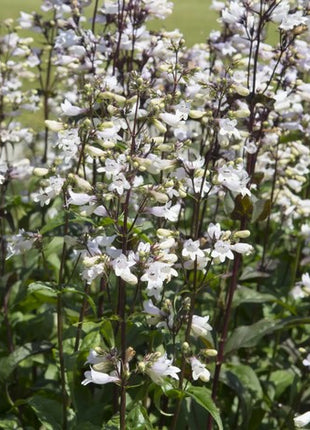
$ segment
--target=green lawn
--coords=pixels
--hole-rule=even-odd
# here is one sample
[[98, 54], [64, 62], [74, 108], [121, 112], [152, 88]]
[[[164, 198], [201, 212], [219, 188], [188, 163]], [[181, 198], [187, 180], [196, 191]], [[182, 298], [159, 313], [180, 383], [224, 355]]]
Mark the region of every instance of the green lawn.
[[[207, 37], [210, 30], [218, 27], [218, 23], [216, 21], [217, 15], [214, 11], [210, 10], [210, 0], [174, 0], [174, 13], [166, 20], [155, 24], [157, 28], [162, 26], [168, 30], [172, 30], [178, 28], [183, 32], [187, 45], [189, 46], [197, 42], [204, 42]], [[4, 19], [9, 17], [16, 18], [18, 17], [21, 10], [28, 12], [38, 10], [41, 3], [40, 0], [0, 0], [0, 19]]]

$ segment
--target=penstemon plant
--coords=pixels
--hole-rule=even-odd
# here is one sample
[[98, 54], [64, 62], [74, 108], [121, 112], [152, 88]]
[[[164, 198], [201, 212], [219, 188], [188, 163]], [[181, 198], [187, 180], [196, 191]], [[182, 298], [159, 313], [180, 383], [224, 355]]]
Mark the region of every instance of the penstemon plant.
[[[212, 1], [220, 16], [221, 31], [212, 31], [207, 41], [188, 48], [180, 31], [150, 31], [149, 21], [170, 15], [173, 3], [165, 0], [43, 0], [40, 13], [22, 14], [17, 23], [7, 19], [1, 27], [0, 92], [1, 281], [0, 378], [5, 387], [0, 394], [0, 427], [7, 429], [204, 429], [293, 429], [310, 423], [309, 365], [310, 227], [309, 173], [310, 159], [309, 69], [310, 59], [309, 7], [306, 1], [269, 0]], [[37, 112], [38, 121], [27, 128], [28, 118], [21, 111]], [[36, 37], [20, 38], [19, 30], [35, 31]]]

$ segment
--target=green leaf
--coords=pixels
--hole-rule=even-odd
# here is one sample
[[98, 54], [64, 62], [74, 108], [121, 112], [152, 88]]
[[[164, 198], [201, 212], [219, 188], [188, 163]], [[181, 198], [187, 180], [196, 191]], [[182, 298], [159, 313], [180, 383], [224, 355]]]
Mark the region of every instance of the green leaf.
[[245, 267], [240, 277], [239, 278], [240, 281], [253, 280], [255, 279], [266, 278], [270, 277], [270, 274], [268, 273], [257, 270], [249, 266], [248, 266], [246, 267]]
[[61, 408], [61, 404], [55, 400], [51, 399], [38, 395], [36, 395], [30, 399], [28, 403], [35, 413], [38, 419], [42, 424], [46, 430], [61, 430], [62, 428]]
[[185, 392], [197, 403], [210, 413], [214, 420], [218, 426], [219, 430], [223, 430], [223, 427], [219, 411], [212, 399], [211, 395], [211, 391], [205, 387], [201, 387], [191, 386]]
[[252, 399], [261, 399], [263, 396], [263, 391], [259, 380], [257, 376], [252, 367], [244, 364], [239, 363], [237, 364], [231, 364], [223, 366], [223, 371], [226, 376], [226, 380], [228, 374], [234, 374], [238, 379], [241, 383], [244, 389], [248, 390], [251, 394]]
[[224, 365], [222, 369], [221, 380], [233, 390], [238, 396], [241, 402], [243, 423], [246, 429], [251, 416], [254, 404], [263, 397], [263, 391], [257, 375], [251, 367], [247, 365], [238, 363], [240, 364], [236, 364]]
[[116, 345], [115, 344], [114, 332], [112, 324], [110, 320], [106, 320], [102, 323], [101, 328], [101, 330], [100, 331], [104, 338], [104, 339], [109, 347], [112, 348]]
[[271, 200], [269, 199], [265, 200], [261, 199], [257, 200], [254, 204], [252, 216], [251, 220], [252, 222], [261, 221], [265, 220], [270, 214], [271, 208]]
[[104, 428], [104, 430], [119, 430], [120, 426], [120, 419], [119, 414], [117, 414], [113, 416], [102, 428]]
[[226, 355], [240, 348], [247, 348], [255, 346], [262, 338], [264, 336], [274, 331], [277, 325], [277, 321], [268, 319], [263, 319], [253, 324], [246, 326], [241, 326], [235, 329], [227, 340], [224, 351]]
[[32, 294], [39, 298], [43, 298], [46, 302], [54, 302], [54, 300], [49, 300], [52, 299], [56, 299], [58, 293], [56, 289], [44, 283], [38, 282], [34, 282], [36, 283], [32, 283], [28, 286], [27, 291], [30, 294]]
[[153, 428], [146, 410], [141, 404], [137, 404], [131, 409], [126, 418], [126, 428], [129, 430], [152, 430]]
[[49, 220], [48, 221], [45, 225], [40, 231], [40, 234], [43, 235], [46, 233], [51, 231], [63, 225], [64, 225], [65, 221], [64, 214], [61, 210], [61, 212], [53, 218]]
[[236, 290], [233, 300], [233, 306], [236, 307], [242, 303], [263, 303], [267, 302], [276, 301], [277, 299], [273, 295], [259, 292], [254, 289], [249, 288], [242, 286]]
[[7, 430], [21, 430], [21, 428], [18, 421], [18, 418], [14, 418], [14, 417], [11, 418], [7, 417], [9, 418], [0, 419], [0, 429]]
[[231, 214], [231, 218], [235, 220], [250, 219], [252, 214], [253, 208], [253, 204], [251, 201], [250, 197], [246, 195], [246, 196], [242, 197], [241, 193], [236, 197], [235, 202], [235, 206], [233, 211]]
[[162, 410], [161, 405], [161, 398], [163, 395], [164, 394], [163, 391], [160, 386], [159, 386], [155, 384], [151, 384], [151, 390], [153, 387], [154, 393], [154, 398], [153, 396], [154, 404], [155, 406], [162, 415], [167, 416], [169, 417], [175, 415], [172, 413], [168, 413]]
[[233, 331], [231, 335], [228, 339], [226, 343], [224, 353], [226, 355], [240, 348], [248, 348], [256, 346], [259, 342], [264, 336], [272, 333], [278, 330], [287, 330], [295, 327], [299, 327], [310, 324], [310, 317], [289, 317], [279, 320], [263, 319], [251, 325], [245, 326], [241, 326], [237, 328]]
[[73, 294], [75, 295], [79, 295], [86, 298], [86, 299], [92, 310], [95, 316], [97, 313], [97, 311], [95, 303], [91, 296], [86, 293], [83, 291], [76, 290], [75, 288], [71, 287], [66, 287], [62, 289], [62, 294], [67, 293]]
[[51, 343], [43, 341], [43, 342], [26, 343], [25, 345], [15, 349], [13, 352], [6, 357], [0, 358], [0, 380], [4, 381], [8, 379], [11, 374], [18, 364], [30, 356], [36, 354], [43, 353], [50, 350], [53, 346]]
[[226, 193], [224, 199], [224, 210], [226, 215], [230, 215], [233, 212], [235, 204], [234, 201], [232, 194], [233, 193], [227, 192]]
[[275, 395], [277, 399], [286, 389], [288, 387], [293, 383], [294, 379], [295, 376], [293, 371], [289, 369], [285, 369], [285, 370], [280, 369], [271, 373], [269, 380], [274, 386], [275, 390]]

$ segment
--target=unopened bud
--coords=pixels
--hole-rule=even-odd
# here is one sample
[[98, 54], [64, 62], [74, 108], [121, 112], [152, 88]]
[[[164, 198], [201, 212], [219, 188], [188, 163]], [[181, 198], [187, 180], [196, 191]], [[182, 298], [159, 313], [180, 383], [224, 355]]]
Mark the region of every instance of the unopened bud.
[[205, 114], [205, 112], [204, 111], [196, 110], [190, 110], [189, 115], [190, 118], [194, 119], [198, 119], [202, 118]]
[[167, 129], [163, 123], [162, 123], [157, 119], [153, 119], [153, 125], [162, 133], [166, 133]]
[[139, 362], [138, 367], [138, 371], [142, 373], [144, 373], [146, 366], [146, 364], [142, 361], [143, 362]]
[[249, 237], [251, 233], [250, 232], [249, 230], [241, 230], [234, 233], [234, 238], [245, 238]]
[[42, 177], [48, 174], [49, 172], [50, 171], [46, 168], [34, 168], [33, 171], [33, 173], [35, 176]]
[[64, 129], [64, 124], [61, 122], [50, 120], [45, 120], [45, 125], [49, 130], [57, 132], [58, 131], [60, 131]]
[[190, 350], [190, 346], [188, 342], [183, 342], [182, 347], [182, 352], [185, 353], [189, 352]]
[[217, 356], [218, 354], [217, 350], [213, 349], [206, 349], [204, 352], [206, 356], [213, 357]]
[[128, 347], [126, 351], [126, 362], [130, 362], [132, 360], [136, 353], [134, 349], [132, 347]]
[[161, 228], [159, 229], [158, 229], [156, 233], [159, 238], [164, 237], [170, 237], [173, 233], [173, 231], [166, 229]]

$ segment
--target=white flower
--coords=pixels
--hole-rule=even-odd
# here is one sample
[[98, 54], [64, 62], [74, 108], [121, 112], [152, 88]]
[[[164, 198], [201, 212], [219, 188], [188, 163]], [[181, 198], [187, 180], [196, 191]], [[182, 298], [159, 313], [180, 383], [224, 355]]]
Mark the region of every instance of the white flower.
[[115, 160], [108, 158], [105, 161], [105, 166], [99, 167], [98, 170], [99, 173], [105, 172], [106, 175], [109, 180], [112, 176], [115, 176], [119, 174], [123, 168], [122, 160], [115, 161]]
[[233, 1], [229, 3], [229, 8], [226, 8], [222, 10], [222, 20], [224, 23], [231, 24], [236, 24], [240, 23], [242, 19], [245, 15], [245, 9], [240, 3], [242, 2]]
[[97, 364], [102, 362], [103, 360], [103, 356], [99, 354], [93, 349], [91, 349], [88, 356], [86, 361], [85, 364]]
[[178, 276], [177, 271], [171, 267], [171, 264], [160, 261], [156, 261], [149, 264], [149, 266], [143, 275], [142, 274], [141, 281], [148, 282], [147, 288], [147, 292], [148, 296], [154, 296], [156, 300], [160, 300], [160, 296], [163, 286], [163, 281], [170, 281], [172, 276]]
[[126, 282], [132, 285], [133, 285], [137, 284], [138, 280], [136, 276], [135, 275], [131, 273], [130, 268], [131, 267], [136, 264], [131, 255], [130, 254], [128, 258], [125, 254], [120, 254], [116, 259], [112, 261], [112, 265], [115, 273], [115, 275], [120, 277]]
[[143, 2], [148, 13], [149, 14], [154, 16], [157, 18], [162, 19], [166, 18], [169, 14], [171, 14], [173, 7], [173, 3], [166, 0], [143, 0]]
[[207, 333], [212, 330], [212, 328], [208, 322], [209, 320], [209, 316], [201, 317], [202, 316], [193, 315], [192, 319], [191, 330], [191, 334], [195, 337], [205, 337], [209, 334]]
[[304, 366], [309, 367], [310, 367], [310, 355], [309, 353], [305, 359], [304, 359], [302, 363], [303, 363]]
[[307, 412], [294, 418], [294, 422], [295, 426], [299, 428], [300, 427], [304, 427], [308, 424], [310, 423], [310, 411], [307, 411]]
[[69, 188], [68, 191], [70, 198], [69, 198], [67, 203], [72, 205], [76, 205], [79, 206], [87, 204], [96, 200], [96, 197], [85, 193], [76, 193], [72, 191], [73, 190]]
[[225, 165], [219, 169], [218, 174], [218, 182], [233, 192], [239, 193], [243, 196], [248, 195], [250, 196], [251, 194], [250, 190], [246, 186], [250, 179], [247, 173], [240, 164], [235, 168], [229, 165], [229, 166]]
[[[143, 302], [143, 306], [144, 312], [148, 315], [147, 319], [147, 323], [151, 325], [156, 325], [156, 327], [172, 328], [173, 326], [173, 313], [172, 308], [173, 307], [169, 306], [169, 314], [161, 310], [153, 304], [152, 300], [148, 300]], [[168, 317], [168, 322], [167, 320]]]
[[202, 363], [195, 357], [191, 357], [190, 360], [191, 365], [192, 369], [192, 376], [195, 381], [199, 379], [203, 381], [204, 382], [208, 382], [210, 379], [210, 373], [208, 369], [206, 369], [206, 365]]
[[219, 223], [216, 224], [210, 223], [208, 227], [207, 232], [210, 238], [213, 239], [217, 239], [217, 240], [221, 237], [222, 233], [221, 228]]
[[219, 142], [224, 145], [227, 145], [232, 137], [233, 137], [240, 140], [241, 136], [238, 130], [235, 126], [237, 125], [237, 120], [231, 120], [227, 118], [225, 119], [220, 119], [219, 121], [220, 129], [218, 134]]
[[235, 244], [230, 246], [230, 247], [232, 250], [241, 254], [249, 255], [250, 254], [253, 252], [253, 248], [252, 245], [240, 242]]
[[38, 193], [34, 193], [33, 192], [32, 197], [35, 202], [40, 202], [40, 206], [44, 206], [44, 204], [48, 205], [53, 198], [54, 198], [61, 193], [63, 184], [64, 184], [65, 180], [66, 179], [54, 176], [49, 178], [46, 182], [47, 182], [47, 185], [43, 190], [42, 187]]
[[186, 258], [187, 257], [192, 260], [196, 260], [195, 259], [200, 257], [204, 257], [204, 252], [199, 248], [200, 244], [199, 240], [194, 241], [191, 239], [189, 239], [185, 241], [183, 245], [182, 256]]
[[303, 286], [306, 293], [310, 294], [310, 277], [309, 273], [306, 273], [302, 275], [302, 281], [301, 281]]
[[302, 11], [298, 11], [292, 14], [287, 14], [285, 18], [283, 19], [279, 28], [286, 31], [293, 29], [296, 26], [302, 25], [306, 25], [307, 23], [307, 17], [303, 16], [303, 12]]
[[[62, 151], [61, 155], [64, 159], [66, 163], [70, 162], [76, 154], [78, 152], [78, 148], [80, 143], [80, 138], [78, 134], [78, 130], [76, 129], [72, 129], [68, 130], [63, 130], [58, 133], [58, 141], [56, 144]], [[53, 121], [53, 126], [55, 123], [55, 121]], [[49, 124], [52, 122], [50, 120]], [[62, 123], [57, 123], [60, 124]]]
[[101, 256], [95, 256], [91, 257], [85, 256], [83, 260], [83, 264], [85, 267], [81, 274], [82, 278], [86, 280], [89, 284], [98, 277], [103, 275], [105, 273], [106, 267], [106, 263], [99, 257]]
[[125, 176], [121, 173], [117, 174], [119, 175], [113, 176], [113, 177], [112, 181], [108, 187], [109, 191], [115, 191], [120, 195], [124, 194], [124, 190], [129, 190], [130, 188], [130, 183], [127, 181]]
[[[178, 381], [179, 378], [177, 374], [182, 370], [177, 367], [172, 365], [172, 360], [167, 359], [167, 355], [166, 353], [162, 356], [153, 361], [153, 360], [146, 363], [145, 369], [145, 373], [151, 378], [154, 383], [159, 384], [163, 383], [165, 376], [170, 376]], [[152, 354], [148, 357], [145, 358], [147, 362], [150, 356], [155, 356], [159, 354], [154, 353], [156, 354]]]
[[65, 115], [68, 116], [76, 116], [86, 111], [85, 110], [85, 109], [80, 108], [71, 104], [69, 100], [65, 99], [65, 100], [61, 105], [62, 110]]
[[8, 254], [7, 259], [15, 255], [18, 255], [23, 254], [31, 249], [36, 241], [40, 238], [40, 234], [30, 232], [26, 232], [24, 229], [20, 229], [18, 234], [12, 236], [9, 241], [8, 246]]
[[304, 291], [303, 290], [300, 285], [296, 285], [295, 288], [294, 286], [290, 292], [290, 295], [296, 300], [304, 298], [306, 295]]
[[21, 11], [20, 14], [21, 15], [19, 19], [18, 20], [20, 26], [24, 29], [29, 29], [33, 27], [34, 19], [32, 15]]
[[221, 240], [219, 240], [214, 244], [214, 248], [211, 253], [211, 257], [219, 259], [222, 264], [224, 262], [226, 258], [232, 260], [234, 259], [234, 255], [232, 251], [231, 250], [231, 246], [230, 242]]
[[114, 375], [110, 375], [106, 373], [95, 371], [92, 367], [91, 370], [84, 373], [85, 379], [81, 382], [82, 385], [86, 385], [90, 383], [101, 384], [101, 385], [106, 384], [112, 382], [116, 382], [114, 383], [120, 382], [120, 378], [118, 376]]
[[168, 202], [166, 205], [162, 206], [154, 206], [153, 208], [149, 209], [149, 212], [155, 216], [159, 217], [163, 217], [168, 220], [172, 222], [176, 222], [178, 220], [179, 214], [181, 207], [182, 206], [178, 203], [175, 205], [171, 206], [171, 202]]
[[162, 312], [159, 308], [154, 305], [151, 299], [150, 299], [143, 302], [143, 311], [149, 315], [150, 315], [150, 318], [148, 318], [148, 323], [152, 325], [156, 325], [162, 318], [164, 314]]
[[179, 111], [178, 110], [175, 114], [169, 113], [161, 113], [159, 116], [164, 122], [172, 127], [177, 127], [184, 123], [184, 121], [183, 121], [185, 116], [183, 112]]

